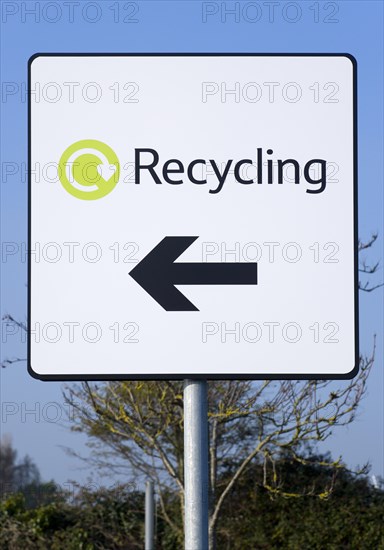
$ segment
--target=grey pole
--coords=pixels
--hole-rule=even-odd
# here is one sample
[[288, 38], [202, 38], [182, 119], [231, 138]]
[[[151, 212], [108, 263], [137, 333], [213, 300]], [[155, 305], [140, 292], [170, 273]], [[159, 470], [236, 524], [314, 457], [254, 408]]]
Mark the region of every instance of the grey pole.
[[184, 476], [185, 498], [185, 550], [208, 550], [208, 418], [207, 395], [207, 382], [200, 380], [184, 380]]
[[146, 481], [145, 506], [145, 550], [154, 550], [154, 539], [155, 517], [154, 487], [153, 481]]

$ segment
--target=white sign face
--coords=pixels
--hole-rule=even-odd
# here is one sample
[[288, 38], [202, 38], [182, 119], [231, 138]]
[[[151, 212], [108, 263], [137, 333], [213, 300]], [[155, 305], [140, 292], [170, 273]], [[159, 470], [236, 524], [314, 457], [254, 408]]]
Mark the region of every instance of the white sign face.
[[132, 55], [42, 54], [30, 59], [30, 243], [29, 372], [42, 379], [275, 378], [350, 378], [357, 373], [357, 303], [355, 77], [355, 62], [349, 55], [164, 55], [146, 54]]

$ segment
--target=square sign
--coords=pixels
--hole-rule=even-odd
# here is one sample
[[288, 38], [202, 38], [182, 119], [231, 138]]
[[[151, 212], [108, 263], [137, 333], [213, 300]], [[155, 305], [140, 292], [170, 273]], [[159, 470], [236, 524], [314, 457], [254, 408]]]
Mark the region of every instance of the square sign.
[[356, 62], [351, 56], [342, 54], [43, 54], [32, 56], [29, 66], [30, 235], [29, 374], [44, 380], [106, 379], [258, 378], [352, 378], [358, 370], [356, 150]]

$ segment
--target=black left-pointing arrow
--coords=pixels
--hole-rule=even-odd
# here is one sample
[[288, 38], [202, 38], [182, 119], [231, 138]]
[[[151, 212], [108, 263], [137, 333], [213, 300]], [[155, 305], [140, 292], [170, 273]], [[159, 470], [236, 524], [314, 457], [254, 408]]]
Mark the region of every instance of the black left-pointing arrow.
[[175, 261], [198, 237], [173, 236], [175, 237], [166, 237], [150, 252], [140, 262], [129, 274], [145, 291], [167, 311], [198, 311], [198, 308], [185, 297], [174, 285], [257, 285], [257, 263], [184, 263]]

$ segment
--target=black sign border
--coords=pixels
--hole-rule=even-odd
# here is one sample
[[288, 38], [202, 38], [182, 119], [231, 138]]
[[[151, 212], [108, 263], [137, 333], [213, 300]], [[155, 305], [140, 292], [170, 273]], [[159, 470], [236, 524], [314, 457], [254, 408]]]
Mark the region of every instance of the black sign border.
[[343, 374], [326, 373], [316, 374], [289, 374], [285, 373], [267, 374], [205, 374], [188, 373], [159, 375], [151, 374], [134, 375], [118, 374], [99, 374], [43, 375], [39, 374], [32, 369], [31, 358], [31, 336], [30, 332], [31, 314], [31, 254], [28, 254], [28, 301], [27, 324], [28, 328], [27, 359], [27, 368], [29, 373], [33, 378], [44, 381], [82, 381], [175, 380], [191, 379], [200, 380], [346, 380], [354, 378], [359, 373], [359, 305], [358, 290], [359, 286], [358, 273], [358, 146], [357, 123], [357, 59], [349, 53], [228, 53], [221, 52], [203, 53], [168, 53], [94, 53], [90, 52], [78, 53], [69, 52], [51, 53], [42, 53], [33, 54], [28, 61], [28, 250], [31, 250], [31, 67], [34, 60], [39, 57], [346, 57], [351, 61], [353, 68], [353, 150], [354, 156], [353, 181], [354, 196], [353, 200], [354, 240], [354, 303], [355, 337], [355, 365], [350, 372]]

